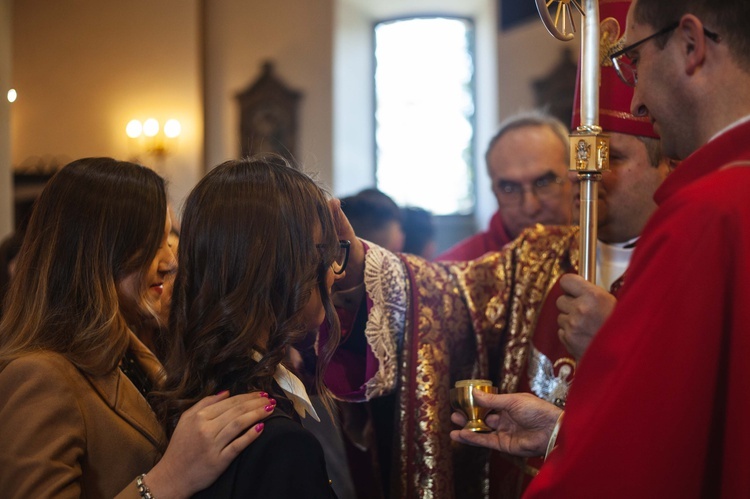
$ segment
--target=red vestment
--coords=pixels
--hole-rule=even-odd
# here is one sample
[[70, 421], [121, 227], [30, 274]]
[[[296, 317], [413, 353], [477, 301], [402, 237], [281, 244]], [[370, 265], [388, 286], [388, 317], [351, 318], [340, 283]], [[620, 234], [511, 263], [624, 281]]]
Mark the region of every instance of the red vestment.
[[480, 257], [489, 252], [498, 251], [513, 239], [508, 234], [498, 210], [491, 219], [488, 230], [477, 234], [461, 241], [438, 256], [435, 260], [440, 261], [467, 261]]
[[617, 306], [579, 364], [556, 447], [529, 488], [525, 497], [628, 498], [750, 497], [750, 478], [743, 455], [750, 449], [750, 375], [747, 370], [750, 353], [750, 175], [750, 123], [746, 122], [718, 136], [681, 163], [654, 195], [659, 208], [648, 223], [637, 246]]

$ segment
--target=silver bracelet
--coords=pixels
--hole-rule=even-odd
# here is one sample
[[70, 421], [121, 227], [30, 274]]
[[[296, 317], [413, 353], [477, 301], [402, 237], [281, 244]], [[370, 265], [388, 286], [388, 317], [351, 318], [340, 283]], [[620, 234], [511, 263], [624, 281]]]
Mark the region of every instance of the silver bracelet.
[[148, 486], [143, 481], [146, 476], [145, 472], [136, 478], [136, 485], [141, 498], [144, 499], [155, 499], [150, 490]]
[[564, 414], [564, 410], [559, 416], [554, 427], [549, 440], [544, 458], [546, 460], [550, 453], [554, 448], [561, 425], [563, 416]]

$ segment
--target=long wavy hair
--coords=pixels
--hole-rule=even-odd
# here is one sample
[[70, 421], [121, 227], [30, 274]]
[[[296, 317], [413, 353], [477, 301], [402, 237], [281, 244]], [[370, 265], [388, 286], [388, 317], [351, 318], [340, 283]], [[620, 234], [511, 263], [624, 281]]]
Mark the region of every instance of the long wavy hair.
[[[38, 350], [48, 350], [62, 354], [82, 371], [95, 376], [107, 374], [116, 368], [128, 345], [128, 326], [140, 319], [126, 314], [118, 300], [117, 285], [120, 279], [135, 272], [145, 273], [160, 246], [166, 215], [166, 198], [164, 182], [160, 176], [146, 167], [109, 158], [84, 158], [68, 164], [50, 179], [35, 205], [19, 255], [17, 270], [6, 297], [0, 331], [0, 369], [19, 356]], [[139, 300], [145, 304], [145, 284]]]
[[[212, 170], [200, 181], [187, 198], [183, 215], [178, 262], [166, 348], [166, 388], [155, 397], [155, 406], [169, 433], [181, 413], [203, 397], [228, 388], [233, 393], [256, 389], [270, 392], [276, 367], [284, 360], [287, 347], [298, 343], [312, 333], [305, 323], [303, 311], [314, 291], [318, 291], [325, 309], [330, 335], [325, 345], [319, 345], [316, 367], [316, 389], [327, 402], [330, 396], [321, 378], [340, 337], [339, 324], [325, 282], [325, 273], [339, 251], [338, 239], [325, 194], [310, 177], [294, 168], [279, 155], [260, 155], [245, 159], [225, 162]], [[259, 363], [252, 360], [253, 350], [263, 355]], [[266, 348], [260, 345], [267, 334]]]

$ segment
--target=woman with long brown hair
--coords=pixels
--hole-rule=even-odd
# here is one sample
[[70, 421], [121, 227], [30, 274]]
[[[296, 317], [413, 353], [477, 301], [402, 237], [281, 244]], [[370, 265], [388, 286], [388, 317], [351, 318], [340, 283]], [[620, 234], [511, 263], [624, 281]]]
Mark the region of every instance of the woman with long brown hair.
[[257, 426], [235, 440], [236, 436], [267, 413], [268, 399], [257, 394], [228, 398], [226, 393], [204, 397], [182, 416], [170, 444], [144, 396], [164, 380], [160, 363], [132, 332], [159, 313], [165, 276], [174, 270], [175, 258], [166, 240], [171, 224], [167, 209], [164, 180], [146, 167], [107, 158], [85, 158], [66, 165], [48, 182], [33, 211], [21, 250], [16, 274], [7, 295], [0, 331], [0, 491], [6, 497], [113, 497], [119, 493], [132, 497], [187, 497], [211, 483], [243, 448], [258, 436]]
[[328, 391], [320, 380], [340, 336], [338, 320], [330, 298], [331, 285], [343, 275], [349, 242], [339, 241], [324, 192], [307, 175], [295, 169], [279, 156], [268, 155], [224, 163], [209, 172], [190, 193], [183, 212], [178, 271], [174, 288], [166, 366], [167, 380], [160, 411], [170, 429], [181, 413], [198, 399], [222, 389], [238, 393], [256, 390], [266, 391], [277, 401], [276, 412], [266, 421], [264, 433], [253, 446], [246, 448], [218, 480], [197, 497], [214, 497], [323, 498], [335, 497], [328, 480], [322, 449], [316, 438], [299, 424], [301, 416], [317, 417], [300, 380], [283, 363], [289, 348], [307, 339], [314, 344], [317, 329], [326, 319], [330, 337], [324, 345], [317, 345], [317, 392], [327, 398]]

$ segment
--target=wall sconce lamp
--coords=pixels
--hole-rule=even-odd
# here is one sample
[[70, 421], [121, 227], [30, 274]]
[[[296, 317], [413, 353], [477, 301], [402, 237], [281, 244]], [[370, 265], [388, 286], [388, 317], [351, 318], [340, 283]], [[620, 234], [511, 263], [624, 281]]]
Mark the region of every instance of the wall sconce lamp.
[[138, 148], [147, 154], [152, 155], [160, 159], [164, 158], [170, 152], [181, 132], [181, 125], [179, 121], [175, 119], [170, 119], [165, 122], [163, 128], [155, 118], [148, 118], [143, 123], [136, 119], [131, 120], [126, 127], [126, 134]]

